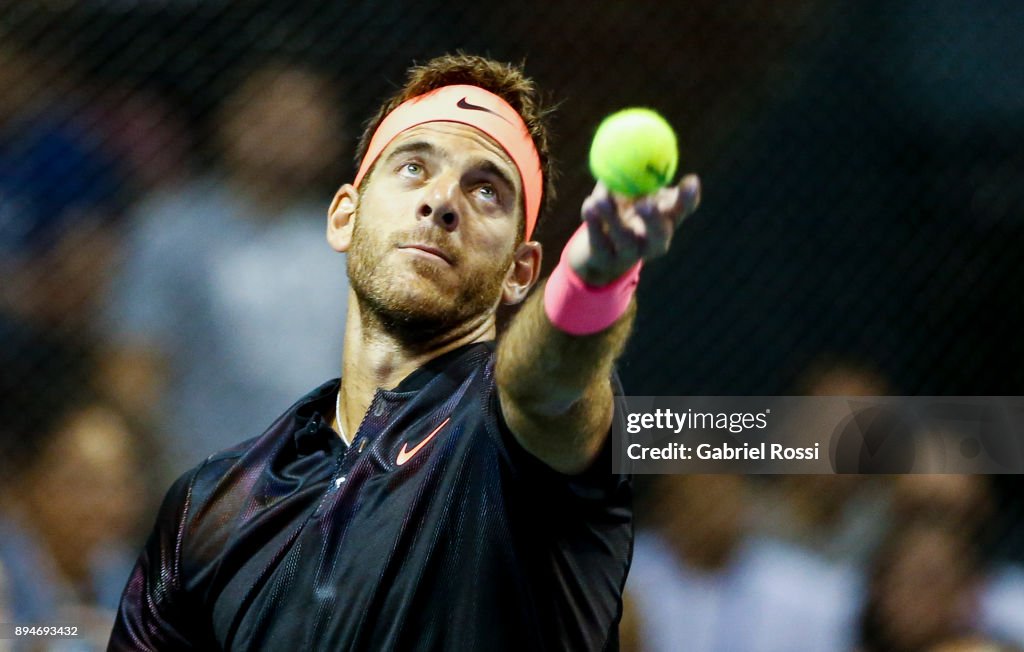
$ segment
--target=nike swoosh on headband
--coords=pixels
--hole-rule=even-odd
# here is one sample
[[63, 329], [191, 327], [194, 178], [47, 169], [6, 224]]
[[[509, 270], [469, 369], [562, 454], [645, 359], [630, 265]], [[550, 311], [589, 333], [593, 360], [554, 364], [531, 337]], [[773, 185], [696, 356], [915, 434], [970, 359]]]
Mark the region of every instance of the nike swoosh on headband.
[[469, 103], [466, 97], [464, 97], [457, 102], [456, 106], [461, 109], [483, 111], [495, 115], [505, 121], [509, 122], [505, 117], [485, 107]]

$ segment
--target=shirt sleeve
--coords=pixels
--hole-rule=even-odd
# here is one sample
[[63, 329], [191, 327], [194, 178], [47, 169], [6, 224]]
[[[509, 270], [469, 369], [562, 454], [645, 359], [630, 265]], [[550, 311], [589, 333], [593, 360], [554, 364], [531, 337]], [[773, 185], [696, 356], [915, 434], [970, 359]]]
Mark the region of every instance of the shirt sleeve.
[[167, 493], [159, 512], [156, 524], [134, 568], [122, 596], [108, 647], [109, 651], [132, 650], [189, 650], [202, 648], [197, 635], [198, 623], [206, 622], [193, 614], [194, 603], [186, 599], [181, 571], [181, 549], [192, 496], [193, 483], [199, 469], [195, 469], [179, 478]]
[[613, 438], [610, 431], [618, 424], [621, 432], [625, 432], [622, 400], [623, 390], [617, 374], [613, 374], [611, 379], [615, 404], [612, 427], [606, 435], [602, 448], [592, 464], [579, 474], [563, 474], [553, 469], [525, 449], [518, 441], [505, 421], [500, 405], [496, 385], [492, 384], [488, 407], [492, 412], [497, 425], [496, 436], [501, 453], [511, 468], [512, 472], [552, 498], [556, 498], [560, 495], [570, 500], [601, 504], [621, 503], [630, 494], [631, 476], [628, 472], [614, 473], [612, 469], [612, 454]]

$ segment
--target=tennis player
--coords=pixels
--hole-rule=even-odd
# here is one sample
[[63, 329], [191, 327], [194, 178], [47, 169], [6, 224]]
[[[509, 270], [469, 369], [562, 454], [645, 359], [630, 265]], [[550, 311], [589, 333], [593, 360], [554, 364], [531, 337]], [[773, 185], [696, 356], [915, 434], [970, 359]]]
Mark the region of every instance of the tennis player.
[[[630, 204], [610, 195], [600, 184], [582, 206], [583, 223], [545, 285], [530, 295], [540, 272], [541, 246], [531, 239], [551, 183], [547, 130], [533, 83], [516, 67], [473, 56], [444, 56], [411, 70], [405, 87], [383, 105], [361, 141], [359, 170], [353, 183], [340, 187], [328, 211], [327, 240], [337, 252], [346, 252], [351, 289], [342, 374], [299, 400], [260, 436], [207, 459], [172, 485], [123, 596], [110, 644], [111, 650], [616, 650], [622, 591], [631, 556], [632, 516], [630, 478], [611, 473], [609, 436], [617, 388], [612, 369], [631, 328], [640, 265], [666, 252], [676, 226], [699, 201], [696, 176]], [[526, 303], [496, 345], [495, 311], [500, 304]], [[335, 300], [310, 293], [312, 302]]]

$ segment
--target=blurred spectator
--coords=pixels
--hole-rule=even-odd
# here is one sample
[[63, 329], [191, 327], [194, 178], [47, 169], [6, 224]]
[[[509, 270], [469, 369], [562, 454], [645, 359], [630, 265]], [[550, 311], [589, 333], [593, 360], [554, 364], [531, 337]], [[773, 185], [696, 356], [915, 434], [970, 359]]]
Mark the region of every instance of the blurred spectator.
[[961, 638], [941, 643], [928, 649], [928, 652], [1022, 652], [1019, 647], [979, 637], [970, 637], [966, 638]]
[[107, 638], [119, 597], [134, 562], [141, 515], [149, 512], [151, 489], [143, 472], [144, 447], [139, 432], [115, 405], [91, 392], [85, 346], [41, 341], [30, 336], [19, 341], [7, 338], [0, 371], [0, 562], [4, 578], [0, 602], [7, 611], [7, 623], [66, 623], [81, 626], [84, 639], [59, 649], [97, 649]]
[[217, 115], [216, 132], [224, 170], [154, 194], [140, 205], [126, 263], [113, 296], [110, 317], [114, 352], [106, 376], [117, 394], [141, 412], [155, 407], [167, 430], [175, 468], [179, 470], [211, 453], [262, 432], [289, 401], [339, 372], [342, 340], [336, 325], [342, 324], [347, 292], [344, 261], [324, 243], [329, 194], [320, 194], [323, 183], [335, 174], [346, 136], [329, 80], [303, 68], [274, 64], [257, 68], [230, 94]]
[[864, 564], [885, 531], [885, 481], [875, 477], [851, 475], [787, 475], [759, 480], [763, 489], [753, 499], [758, 507], [753, 511], [756, 528], [761, 534], [807, 550], [831, 562], [855, 567]]
[[985, 632], [1001, 640], [1012, 641], [1020, 647], [1024, 647], [1024, 566], [1004, 564], [995, 566], [988, 574], [981, 597], [981, 626]]
[[[11, 591], [7, 573], [4, 567], [3, 560], [0, 560], [0, 622], [5, 623], [14, 623], [10, 602], [9, 594]], [[7, 652], [12, 647], [5, 642], [0, 641], [0, 652]]]
[[807, 396], [884, 396], [890, 394], [892, 389], [890, 384], [884, 375], [872, 365], [867, 362], [849, 357], [832, 355], [822, 355], [808, 366], [797, 380], [797, 394]]
[[[926, 520], [940, 522], [955, 530], [958, 535], [978, 547], [983, 547], [991, 537], [994, 513], [994, 501], [991, 479], [985, 476], [948, 474], [904, 475], [894, 479], [891, 506], [891, 519], [893, 523], [904, 523], [916, 520]], [[978, 572], [976, 613], [972, 622], [975, 629], [998, 639], [1024, 645], [1024, 570], [1016, 565], [994, 562]]]
[[871, 569], [866, 603], [860, 618], [860, 642], [862, 652], [920, 652], [943, 643], [971, 635], [976, 628], [977, 595], [980, 579], [977, 555], [970, 539], [946, 524], [929, 519], [909, 521], [895, 528], [879, 550]]
[[94, 102], [90, 118], [107, 136], [106, 140], [109, 148], [130, 172], [133, 193], [155, 192], [163, 187], [183, 183], [188, 175], [189, 151], [192, 145], [191, 135], [180, 111], [158, 94], [143, 88], [128, 86], [102, 86], [95, 89], [99, 99]]
[[852, 638], [852, 617], [858, 594], [853, 575], [800, 549], [778, 542], [750, 536], [745, 514], [751, 497], [746, 480], [737, 476], [717, 475], [713, 476], [666, 476], [658, 478], [652, 510], [659, 522], [656, 528], [638, 531], [627, 589], [628, 611], [636, 620], [625, 625], [642, 650], [735, 651], [833, 651], [844, 649]]
[[123, 212], [123, 176], [115, 158], [105, 148], [104, 138], [86, 121], [71, 78], [50, 68], [28, 54], [5, 42], [0, 47], [0, 138], [0, 275], [5, 279], [0, 289], [0, 312], [9, 318], [27, 320], [43, 328], [69, 332], [91, 329], [98, 298], [103, 292], [118, 247], [116, 221]]
[[[753, 512], [756, 528], [763, 534], [807, 549], [833, 562], [855, 566], [864, 565], [885, 531], [886, 480], [876, 477], [853, 475], [786, 475], [761, 478], [762, 490], [753, 495], [758, 507]], [[822, 356], [808, 366], [796, 381], [796, 394], [807, 396], [885, 396], [892, 391], [885, 377], [870, 364], [850, 357]], [[795, 426], [810, 431], [809, 441], [828, 442], [837, 423], [841, 422], [842, 416], [818, 408], [795, 417]]]
[[892, 481], [891, 519], [895, 524], [915, 519], [933, 519], [954, 525], [963, 535], [977, 542], [985, 535], [983, 529], [993, 515], [993, 500], [989, 479], [984, 476], [953, 474], [916, 474], [894, 477]]

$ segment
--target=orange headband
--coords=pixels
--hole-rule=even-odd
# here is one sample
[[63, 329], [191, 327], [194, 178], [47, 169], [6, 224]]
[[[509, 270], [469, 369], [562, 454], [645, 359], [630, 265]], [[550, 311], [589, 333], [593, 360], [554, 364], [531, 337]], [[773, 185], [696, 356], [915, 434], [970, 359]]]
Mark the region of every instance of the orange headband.
[[540, 159], [528, 130], [520, 115], [506, 102], [496, 95], [478, 87], [467, 85], [452, 85], [439, 88], [404, 102], [385, 117], [373, 135], [354, 182], [357, 187], [381, 153], [401, 132], [421, 124], [440, 121], [461, 123], [474, 127], [494, 139], [510, 157], [519, 171], [525, 198], [525, 237], [529, 241], [537, 220], [543, 191], [543, 178]]

